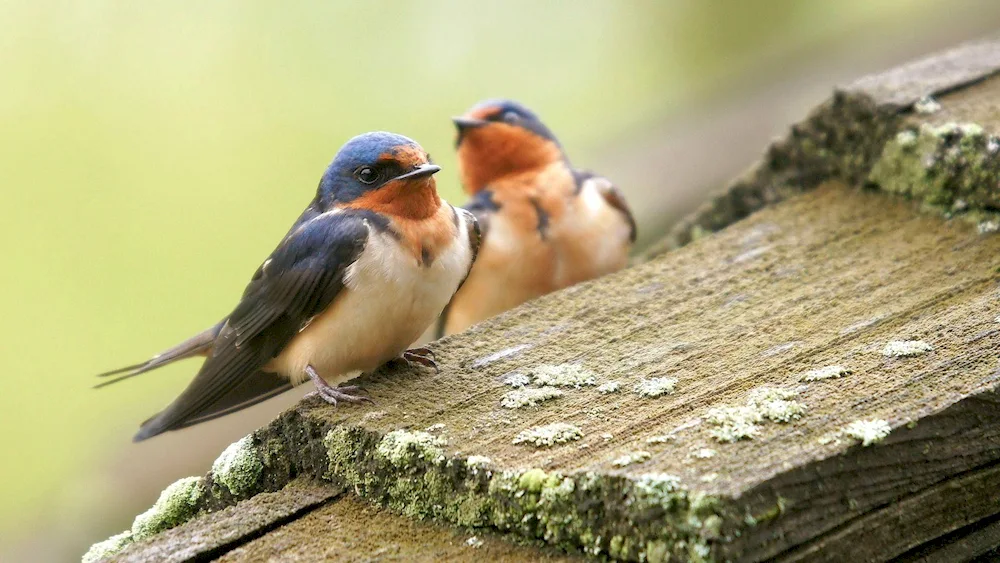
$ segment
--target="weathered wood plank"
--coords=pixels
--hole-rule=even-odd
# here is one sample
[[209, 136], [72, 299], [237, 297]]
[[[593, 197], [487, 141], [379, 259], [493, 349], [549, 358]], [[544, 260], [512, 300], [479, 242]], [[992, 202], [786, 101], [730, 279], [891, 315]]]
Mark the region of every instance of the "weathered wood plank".
[[[362, 379], [380, 405], [372, 409], [336, 410], [309, 401], [258, 439], [295, 430], [326, 437], [332, 478], [404, 513], [474, 525], [486, 525], [625, 558], [691, 554], [692, 541], [719, 557], [752, 561], [778, 556], [794, 559], [811, 555], [810, 545], [832, 558], [848, 548], [871, 560], [892, 557], [968, 523], [970, 515], [933, 525], [892, 528], [899, 515], [884, 508], [895, 503], [930, 510], [920, 499], [945, 496], [947, 480], [976, 473], [1000, 459], [1000, 440], [995, 409], [983, 405], [997, 385], [995, 352], [1000, 336], [995, 324], [1000, 237], [981, 236], [968, 223], [947, 224], [902, 199], [831, 185], [763, 211], [717, 235], [619, 275], [552, 296], [435, 346], [441, 372], [380, 372]], [[713, 438], [709, 410], [743, 404], [762, 386], [792, 391], [807, 411], [789, 424], [763, 422], [753, 440], [721, 444]], [[605, 395], [586, 385], [534, 407], [510, 410], [501, 405], [511, 373], [530, 374], [540, 366], [578, 365], [594, 374], [597, 383], [619, 380], [622, 391]], [[667, 509], [634, 513], [636, 488], [648, 474], [677, 476], [678, 484]], [[539, 450], [513, 441], [520, 431], [551, 422], [575, 424], [584, 434], [580, 440]], [[840, 432], [858, 419], [885, 419], [894, 430], [884, 442], [864, 448]], [[509, 504], [520, 495], [542, 496], [568, 478], [570, 494], [553, 514], [536, 500], [529, 508]], [[888, 358], [881, 351], [888, 342], [901, 339], [924, 339], [934, 350], [912, 358]], [[645, 378], [676, 377], [675, 392], [656, 398], [639, 397], [632, 389]], [[805, 372], [837, 363], [853, 372], [838, 379], [802, 382]], [[470, 454], [489, 458], [488, 470], [476, 476], [463, 459]], [[893, 542], [859, 541], [856, 534], [867, 529], [891, 533]], [[615, 460], [645, 450], [650, 459], [616, 468]], [[988, 516], [999, 507], [982, 494], [975, 509]], [[401, 428], [412, 449], [384, 437]], [[441, 444], [422, 443], [425, 428], [433, 428]], [[524, 475], [547, 482], [533, 490]], [[698, 526], [686, 527], [678, 517], [697, 519]], [[646, 440], [669, 435], [663, 444]]]
[[530, 545], [517, 545], [503, 540], [490, 532], [470, 532], [401, 517], [348, 495], [221, 556], [218, 562], [267, 561], [280, 554], [280, 561], [292, 562], [339, 561], [346, 562], [401, 561], [429, 562], [478, 560], [503, 563], [554, 562], [580, 561], [584, 558]]
[[[771, 150], [760, 165], [673, 234], [669, 245], [683, 247], [622, 272], [545, 297], [433, 345], [441, 372], [384, 369], [360, 378], [378, 405], [342, 410], [307, 400], [252, 436], [244, 453], [260, 461], [261, 473], [251, 477], [258, 491], [276, 491], [297, 475], [323, 479], [407, 516], [505, 532], [573, 550], [631, 560], [710, 559], [741, 561], [861, 560], [970, 558], [991, 552], [1000, 540], [991, 534], [1000, 516], [997, 482], [1000, 463], [1000, 375], [995, 354], [1000, 342], [1000, 236], [1000, 151], [996, 103], [1000, 92], [996, 43], [983, 41], [844, 89]], [[246, 545], [276, 546], [319, 525], [333, 505]], [[210, 474], [201, 510], [218, 510], [245, 497], [231, 494]], [[534, 447], [523, 433], [554, 424], [564, 425], [551, 445]], [[941, 109], [912, 111], [915, 98], [940, 92]]]

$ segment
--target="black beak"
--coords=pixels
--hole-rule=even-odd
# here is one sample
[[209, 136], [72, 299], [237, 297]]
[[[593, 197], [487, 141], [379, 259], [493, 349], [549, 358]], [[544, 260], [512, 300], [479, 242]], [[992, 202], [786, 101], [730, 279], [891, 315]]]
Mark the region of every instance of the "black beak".
[[452, 117], [452, 120], [456, 126], [460, 131], [467, 129], [483, 126], [489, 122], [479, 119], [459, 116], [457, 117]]
[[466, 132], [470, 129], [480, 127], [488, 123], [487, 121], [478, 119], [460, 116], [452, 117], [453, 120], [458, 132], [455, 144], [456, 148], [460, 146]]
[[396, 177], [392, 180], [407, 180], [429, 176], [434, 174], [441, 170], [439, 166], [431, 164], [423, 164], [409, 172]]

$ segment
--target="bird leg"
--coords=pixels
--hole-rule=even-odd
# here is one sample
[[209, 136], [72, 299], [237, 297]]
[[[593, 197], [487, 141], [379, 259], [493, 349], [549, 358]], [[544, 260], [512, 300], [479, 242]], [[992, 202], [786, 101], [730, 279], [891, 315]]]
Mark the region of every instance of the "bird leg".
[[402, 355], [403, 360], [410, 364], [417, 364], [432, 369], [437, 373], [440, 371], [436, 363], [434, 352], [428, 348], [414, 348], [405, 351]]
[[307, 365], [305, 371], [317, 389], [305, 396], [310, 397], [314, 395], [318, 395], [325, 401], [337, 407], [339, 402], [343, 402], [356, 404], [367, 402], [375, 405], [373, 400], [366, 396], [356, 394], [364, 391], [360, 386], [343, 386], [335, 387], [326, 382], [316, 371], [311, 365]]

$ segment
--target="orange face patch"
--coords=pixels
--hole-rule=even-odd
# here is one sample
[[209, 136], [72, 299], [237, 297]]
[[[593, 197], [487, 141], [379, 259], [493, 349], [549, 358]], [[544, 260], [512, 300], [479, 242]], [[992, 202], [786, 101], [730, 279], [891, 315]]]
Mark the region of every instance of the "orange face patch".
[[468, 193], [474, 194], [489, 184], [509, 174], [522, 172], [558, 161], [563, 157], [557, 144], [520, 127], [501, 122], [490, 122], [484, 125], [467, 130], [458, 149], [459, 170], [462, 183]]
[[396, 180], [388, 182], [375, 190], [367, 192], [346, 204], [347, 208], [365, 209], [394, 217], [400, 217], [415, 220], [425, 219], [436, 213], [441, 206], [441, 201], [436, 191], [436, 183], [432, 176], [412, 179]]

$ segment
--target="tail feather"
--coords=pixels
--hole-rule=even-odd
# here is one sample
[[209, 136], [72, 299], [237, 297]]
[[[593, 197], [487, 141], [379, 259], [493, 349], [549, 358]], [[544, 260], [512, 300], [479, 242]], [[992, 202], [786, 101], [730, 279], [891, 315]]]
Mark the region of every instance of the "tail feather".
[[215, 340], [227, 320], [225, 318], [216, 325], [154, 356], [147, 361], [120, 368], [99, 374], [97, 377], [119, 376], [109, 381], [105, 381], [93, 387], [97, 389], [162, 367], [175, 361], [198, 355], [205, 355], [211, 352]]

